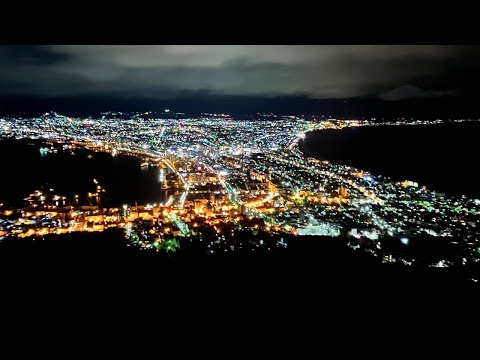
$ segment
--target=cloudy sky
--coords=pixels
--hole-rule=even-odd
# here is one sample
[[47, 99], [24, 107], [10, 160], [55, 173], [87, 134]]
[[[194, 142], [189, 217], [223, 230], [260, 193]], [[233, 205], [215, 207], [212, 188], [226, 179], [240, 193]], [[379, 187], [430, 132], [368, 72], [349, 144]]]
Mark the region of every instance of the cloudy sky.
[[246, 96], [272, 99], [276, 97], [293, 96], [314, 99], [352, 99], [365, 97], [390, 102], [413, 98], [441, 98], [476, 94], [480, 80], [479, 62], [480, 58], [478, 48], [469, 46], [427, 45], [320, 46], [290, 45], [237, 45], [233, 46], [213, 45], [135, 45], [129, 46], [79, 45], [23, 46], [0, 46], [0, 96], [76, 97], [81, 96], [112, 96], [120, 98], [139, 98], [166, 99], [181, 96], [209, 95], [214, 96]]

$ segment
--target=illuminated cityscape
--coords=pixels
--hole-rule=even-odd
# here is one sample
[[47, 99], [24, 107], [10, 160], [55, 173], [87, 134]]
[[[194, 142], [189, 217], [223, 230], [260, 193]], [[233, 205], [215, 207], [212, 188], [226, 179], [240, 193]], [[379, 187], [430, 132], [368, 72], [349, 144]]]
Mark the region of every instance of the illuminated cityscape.
[[[284, 237], [318, 236], [345, 237], [353, 250], [365, 252], [386, 262], [394, 262], [409, 266], [420, 260], [409, 251], [412, 238], [427, 236], [456, 249], [424, 264], [435, 268], [477, 263], [480, 259], [480, 239], [478, 233], [480, 222], [480, 200], [434, 192], [413, 181], [396, 182], [380, 174], [373, 174], [352, 167], [310, 157], [302, 151], [302, 142], [309, 132], [363, 126], [381, 126], [386, 124], [374, 120], [346, 120], [263, 114], [242, 118], [224, 114], [187, 115], [166, 109], [163, 113], [133, 113], [107, 112], [87, 118], [69, 117], [52, 112], [36, 117], [6, 117], [0, 120], [1, 138], [28, 139], [40, 144], [39, 151], [42, 156], [60, 152], [73, 156], [81, 149], [96, 152], [133, 156], [140, 159], [140, 167], [155, 167], [161, 169], [157, 185], [169, 195], [162, 201], [148, 203], [108, 204], [104, 199], [109, 190], [92, 177], [92, 192], [71, 197], [56, 193], [54, 189], [32, 189], [24, 207], [0, 206], [0, 239], [33, 237], [74, 232], [100, 232], [110, 228], [122, 229], [130, 244], [141, 249], [174, 252], [190, 244], [201, 243], [207, 253], [285, 249], [288, 245]], [[442, 120], [429, 122], [402, 119], [387, 125], [439, 124]]]
[[[285, 323], [285, 317], [307, 320], [308, 324], [288, 327], [295, 331], [325, 324], [325, 315], [334, 317], [334, 323], [346, 329], [342, 314], [364, 317], [358, 324], [408, 326], [399, 341], [409, 335], [413, 325], [402, 314], [430, 313], [443, 322], [446, 314], [463, 312], [471, 323], [480, 287], [480, 192], [477, 161], [480, 112], [478, 105], [480, 48], [476, 45], [407, 45], [378, 45], [391, 42], [376, 38], [373, 45], [246, 45], [148, 45], [119, 45], [104, 39], [98, 42], [113, 45], [75, 45], [67, 30], [89, 21], [50, 21], [51, 13], [37, 30], [27, 32], [24, 45], [0, 45], [0, 255], [3, 295], [21, 308], [3, 307], [14, 316], [29, 311], [50, 315], [39, 302], [68, 307], [62, 316], [93, 306], [102, 312], [117, 307], [112, 315], [122, 323], [128, 309], [138, 318], [171, 313], [183, 329], [190, 329], [178, 316], [190, 310], [209, 319], [218, 315], [240, 329], [234, 316], [245, 310], [264, 323]], [[132, 32], [131, 19], [136, 18], [153, 29], [140, 29], [139, 40], [150, 34], [157, 43], [166, 34], [184, 32], [179, 15], [163, 11], [156, 23], [130, 15], [125, 26], [106, 26], [103, 15], [93, 20], [113, 33]], [[301, 31], [292, 40], [303, 42], [310, 33], [314, 43], [333, 28], [317, 21], [312, 23], [290, 16], [288, 24], [276, 21], [268, 33]], [[187, 33], [196, 34], [209, 23], [216, 24], [213, 33], [198, 38], [208, 43], [214, 33], [223, 33], [231, 18], [200, 18], [202, 25]], [[50, 22], [55, 29], [52, 46], [31, 39]], [[254, 25], [255, 39], [267, 42]], [[384, 32], [377, 20], [372, 23], [378, 33]], [[438, 33], [439, 26], [431, 26], [426, 33]], [[18, 24], [4, 29], [20, 33]], [[169, 27], [164, 22], [170, 19], [177, 23]]]

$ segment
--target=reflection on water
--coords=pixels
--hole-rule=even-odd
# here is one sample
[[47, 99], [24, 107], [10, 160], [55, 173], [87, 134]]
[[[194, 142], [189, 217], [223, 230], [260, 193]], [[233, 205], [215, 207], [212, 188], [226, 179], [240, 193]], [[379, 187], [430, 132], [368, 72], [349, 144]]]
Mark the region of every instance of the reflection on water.
[[43, 144], [26, 141], [2, 140], [0, 144], [0, 162], [2, 170], [2, 185], [0, 189], [0, 202], [7, 201], [19, 201], [36, 189], [46, 186], [54, 188], [57, 193], [69, 196], [80, 193], [86, 193], [94, 190], [93, 179], [97, 179], [106, 191], [107, 203], [111, 205], [130, 204], [136, 202], [140, 204], [165, 202], [172, 192], [161, 188], [170, 170], [156, 167], [140, 167], [141, 161], [135, 158], [122, 155], [113, 156], [106, 153], [94, 153], [84, 150], [77, 149], [73, 152], [69, 150], [47, 151]]
[[160, 168], [159, 181], [162, 185], [163, 185], [163, 184], [166, 180], [166, 170], [164, 168]]

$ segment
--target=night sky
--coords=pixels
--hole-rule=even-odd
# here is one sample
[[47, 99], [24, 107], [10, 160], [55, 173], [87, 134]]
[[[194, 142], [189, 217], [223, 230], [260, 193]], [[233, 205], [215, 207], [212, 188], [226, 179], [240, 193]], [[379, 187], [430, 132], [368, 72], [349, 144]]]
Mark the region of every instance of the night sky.
[[24, 46], [0, 46], [0, 112], [37, 110], [80, 111], [111, 110], [159, 110], [165, 107], [171, 107], [178, 111], [222, 111], [236, 113], [267, 112], [319, 114], [337, 116], [480, 116], [476, 106], [480, 82], [480, 46], [422, 45], [324, 45], [231, 45], [130, 45], [74, 45]]

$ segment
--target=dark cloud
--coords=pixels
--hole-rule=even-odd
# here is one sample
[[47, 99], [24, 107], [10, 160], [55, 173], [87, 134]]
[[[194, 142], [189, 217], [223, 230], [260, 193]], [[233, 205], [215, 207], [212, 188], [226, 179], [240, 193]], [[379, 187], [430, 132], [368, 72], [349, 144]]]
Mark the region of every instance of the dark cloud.
[[403, 85], [379, 95], [379, 98], [389, 101], [395, 101], [407, 99], [418, 98], [425, 98], [438, 97], [450, 95], [454, 95], [455, 91], [445, 91], [425, 90], [415, 86], [409, 85]]
[[49, 65], [65, 61], [69, 58], [68, 54], [52, 51], [44, 46], [9, 45], [0, 46], [0, 62], [3, 66], [8, 65], [12, 66], [17, 65], [35, 65], [42, 66]]
[[250, 46], [243, 45], [235, 46], [168, 45], [161, 46], [108, 46], [0, 46], [0, 95], [52, 96], [110, 96], [164, 98], [197, 93], [217, 95], [266, 97], [301, 96], [319, 99], [336, 99], [369, 97], [392, 101], [417, 97], [434, 97], [476, 91], [480, 82], [478, 47], [437, 45], [431, 46]]

